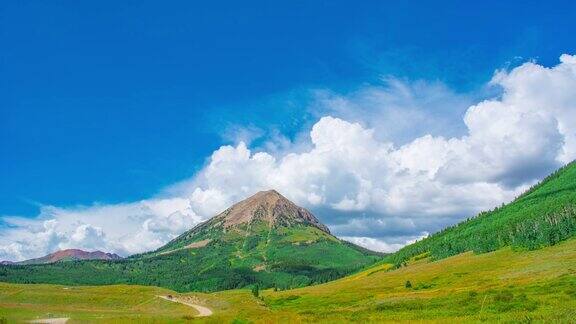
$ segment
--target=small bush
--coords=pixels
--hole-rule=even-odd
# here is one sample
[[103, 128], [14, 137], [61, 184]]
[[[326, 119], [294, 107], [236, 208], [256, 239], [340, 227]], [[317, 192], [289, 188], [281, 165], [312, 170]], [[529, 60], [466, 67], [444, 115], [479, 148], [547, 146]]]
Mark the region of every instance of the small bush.
[[285, 297], [277, 299], [272, 301], [273, 304], [278, 305], [283, 305], [288, 302], [296, 300], [300, 298], [300, 296], [296, 295], [290, 295]]
[[242, 319], [236, 318], [230, 323], [235, 324], [246, 324], [251, 322], [245, 319]]
[[417, 290], [424, 289], [428, 289], [433, 287], [435, 285], [432, 283], [420, 283], [418, 284], [413, 288]]
[[259, 296], [259, 287], [257, 284], [253, 286], [251, 291], [254, 296], [254, 297], [258, 298]]
[[502, 292], [498, 292], [494, 297], [494, 301], [499, 302], [510, 302], [513, 300], [514, 296], [512, 292], [508, 291], [500, 291]]
[[408, 281], [410, 280], [406, 281], [405, 286], [405, 288], [412, 288], [412, 285], [410, 281]]

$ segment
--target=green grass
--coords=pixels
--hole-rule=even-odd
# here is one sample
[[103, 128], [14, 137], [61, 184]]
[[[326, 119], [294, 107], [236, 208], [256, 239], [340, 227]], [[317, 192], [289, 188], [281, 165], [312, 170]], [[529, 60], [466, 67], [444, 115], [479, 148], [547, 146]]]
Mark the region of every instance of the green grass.
[[49, 285], [28, 285], [0, 283], [0, 317], [12, 321], [21, 321], [39, 318], [47, 318], [68, 317], [76, 321], [128, 321], [149, 322], [158, 321], [183, 322], [197, 314], [196, 310], [183, 305], [161, 300], [156, 296], [174, 293], [168, 290], [152, 287], [130, 286], [73, 287]]
[[[258, 323], [283, 322], [315, 322], [336, 323], [352, 321], [363, 322], [411, 321], [450, 322], [468, 321], [473, 322], [519, 322], [542, 321], [571, 322], [576, 316], [576, 240], [572, 239], [553, 246], [533, 251], [515, 251], [509, 248], [483, 254], [465, 253], [436, 261], [425, 258], [408, 262], [406, 267], [392, 270], [390, 264], [383, 264], [344, 278], [324, 284], [284, 291], [261, 290], [262, 300], [255, 298], [248, 289], [223, 291], [209, 294], [193, 293], [202, 303], [214, 311], [214, 316], [195, 321], [215, 323], [242, 321]], [[64, 290], [64, 286], [38, 285], [0, 284], [0, 316], [12, 321], [46, 317], [49, 313], [56, 317], [64, 316], [79, 321], [142, 321], [173, 322], [184, 321], [195, 313], [191, 308], [154, 298], [160, 294], [176, 294], [162, 288], [130, 286], [77, 287]], [[412, 288], [404, 287], [407, 280], [412, 282]]]
[[[371, 322], [404, 320], [457, 321], [510, 321], [549, 320], [569, 321], [576, 318], [576, 240], [570, 240], [555, 246], [533, 251], [514, 251], [508, 248], [480, 255], [466, 253], [433, 262], [427, 259], [409, 262], [407, 266], [391, 271], [385, 271], [392, 265], [384, 265], [326, 284], [280, 292], [264, 291], [264, 300], [270, 309], [298, 314], [298, 319], [309, 322], [341, 322], [350, 321]], [[406, 281], [412, 282], [412, 288], [406, 288]]]

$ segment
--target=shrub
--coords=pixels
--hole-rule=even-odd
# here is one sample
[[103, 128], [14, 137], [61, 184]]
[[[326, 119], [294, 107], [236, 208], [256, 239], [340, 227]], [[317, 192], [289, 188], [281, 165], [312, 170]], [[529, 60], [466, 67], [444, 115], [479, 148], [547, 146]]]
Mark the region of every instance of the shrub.
[[252, 293], [255, 297], [259, 297], [259, 287], [257, 284], [253, 286], [251, 291]]

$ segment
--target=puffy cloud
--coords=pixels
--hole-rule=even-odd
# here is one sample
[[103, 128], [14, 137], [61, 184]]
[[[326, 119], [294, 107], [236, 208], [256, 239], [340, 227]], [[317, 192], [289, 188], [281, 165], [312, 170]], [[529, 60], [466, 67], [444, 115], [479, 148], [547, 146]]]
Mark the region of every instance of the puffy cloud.
[[[559, 65], [549, 68], [533, 63], [526, 63], [509, 71], [497, 71], [490, 84], [501, 88], [501, 95], [471, 105], [465, 110], [459, 107], [468, 101], [441, 86], [425, 87], [421, 84], [410, 87], [395, 83], [384, 88], [370, 87], [347, 96], [323, 93], [318, 104], [340, 117], [323, 116], [313, 125], [309, 133], [309, 142], [295, 150], [285, 149], [290, 143], [282, 142], [283, 151], [254, 151], [241, 141], [233, 146], [222, 146], [212, 154], [206, 166], [193, 178], [165, 190], [166, 198], [156, 198], [133, 203], [70, 208], [44, 207], [37, 219], [3, 218], [9, 226], [0, 230], [0, 258], [22, 259], [67, 246], [96, 247], [123, 254], [136, 253], [156, 248], [178, 234], [259, 190], [275, 188], [297, 203], [312, 209], [336, 234], [358, 244], [383, 251], [392, 251], [415, 239], [488, 208], [510, 200], [546, 174], [576, 157], [576, 56], [563, 55]], [[441, 105], [443, 97], [446, 106], [457, 105], [454, 115], [464, 114], [454, 132], [441, 130], [454, 121], [454, 117], [445, 118], [424, 109], [427, 103], [445, 112], [449, 109]], [[396, 119], [402, 128], [415, 128], [411, 141], [398, 139]], [[441, 126], [426, 133], [426, 129], [436, 122]], [[417, 95], [420, 89], [425, 95]]]
[[396, 251], [403, 247], [408, 242], [402, 243], [387, 243], [384, 241], [375, 238], [367, 237], [341, 237], [345, 240], [361, 246], [365, 247], [374, 251], [389, 253]]
[[104, 247], [106, 244], [105, 239], [105, 235], [102, 228], [93, 226], [88, 224], [83, 224], [78, 226], [70, 237], [68, 244], [69, 246], [75, 248], [85, 248], [89, 249], [100, 248]]
[[34, 219], [30, 219], [19, 217], [4, 217], [6, 227], [0, 230], [0, 259], [21, 260], [33, 257], [41, 256], [59, 249], [75, 248], [110, 251], [125, 255], [147, 251], [157, 248], [180, 233], [204, 220], [192, 211], [189, 198], [166, 198], [145, 200], [133, 203], [112, 205], [97, 205], [86, 207], [61, 208], [50, 206], [41, 207], [40, 215]]
[[378, 252], [391, 253], [396, 251], [408, 244], [414, 243], [416, 241], [426, 237], [429, 233], [425, 233], [419, 236], [399, 239], [397, 243], [389, 243], [380, 239], [376, 238], [368, 237], [342, 237], [342, 239]]

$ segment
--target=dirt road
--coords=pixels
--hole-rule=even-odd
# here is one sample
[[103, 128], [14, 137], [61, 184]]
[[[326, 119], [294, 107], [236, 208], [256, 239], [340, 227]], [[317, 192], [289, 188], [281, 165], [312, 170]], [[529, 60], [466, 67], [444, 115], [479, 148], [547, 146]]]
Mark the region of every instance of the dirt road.
[[173, 302], [179, 303], [187, 306], [192, 307], [197, 310], [199, 314], [195, 316], [198, 317], [203, 317], [210, 316], [213, 314], [212, 310], [206, 307], [182, 300], [181, 298], [175, 297], [170, 298], [167, 296], [157, 296], [159, 297], [166, 300]]
[[70, 318], [47, 318], [45, 319], [40, 319], [28, 321], [28, 323], [33, 323], [52, 324], [65, 324], [68, 320]]

